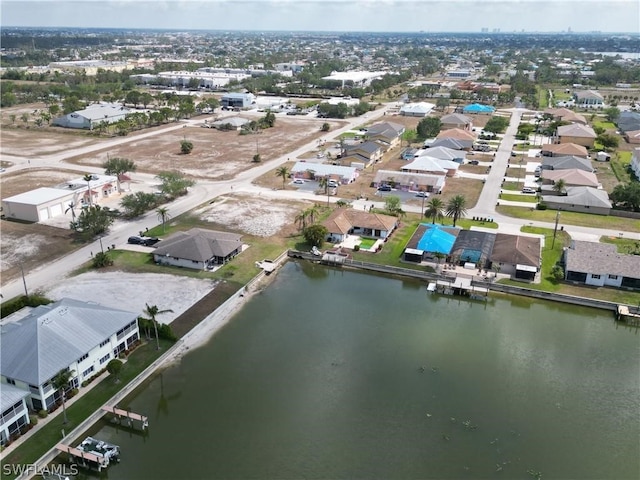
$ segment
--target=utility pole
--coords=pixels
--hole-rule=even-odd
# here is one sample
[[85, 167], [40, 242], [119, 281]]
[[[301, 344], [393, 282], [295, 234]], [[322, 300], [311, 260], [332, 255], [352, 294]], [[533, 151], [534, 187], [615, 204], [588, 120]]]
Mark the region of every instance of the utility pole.
[[20, 264], [20, 267], [23, 284], [25, 293], [25, 297], [29, 297], [28, 293], [26, 281], [22, 264]]
[[557, 232], [560, 215], [560, 210], [558, 210], [556, 215], [554, 231], [552, 245], [552, 249], [554, 248]]

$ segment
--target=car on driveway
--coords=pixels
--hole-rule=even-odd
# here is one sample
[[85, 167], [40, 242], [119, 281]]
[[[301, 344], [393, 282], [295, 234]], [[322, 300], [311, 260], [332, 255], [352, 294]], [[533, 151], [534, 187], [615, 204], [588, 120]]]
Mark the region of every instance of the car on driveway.
[[387, 185], [380, 185], [377, 190], [380, 191], [388, 192], [393, 190], [392, 189], [391, 186]]
[[292, 183], [295, 184], [303, 184], [305, 183], [304, 179], [299, 178], [295, 178], [297, 179], [294, 179]]
[[428, 192], [424, 192], [420, 191], [422, 192], [417, 192], [415, 196], [418, 197], [425, 197], [425, 198], [429, 196], [429, 194]]
[[470, 160], [468, 163], [468, 164], [473, 165], [479, 165], [479, 161], [477, 160]]

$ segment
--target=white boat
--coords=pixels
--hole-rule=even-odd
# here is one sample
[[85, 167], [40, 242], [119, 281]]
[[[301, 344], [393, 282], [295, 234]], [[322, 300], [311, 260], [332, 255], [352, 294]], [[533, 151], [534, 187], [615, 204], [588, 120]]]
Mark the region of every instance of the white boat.
[[107, 465], [113, 461], [119, 461], [119, 446], [98, 440], [92, 437], [88, 437], [80, 443], [76, 448], [82, 452], [91, 454], [103, 460], [101, 463]]
[[430, 292], [435, 292], [436, 290], [436, 283], [434, 282], [430, 282], [427, 287], [427, 291]]

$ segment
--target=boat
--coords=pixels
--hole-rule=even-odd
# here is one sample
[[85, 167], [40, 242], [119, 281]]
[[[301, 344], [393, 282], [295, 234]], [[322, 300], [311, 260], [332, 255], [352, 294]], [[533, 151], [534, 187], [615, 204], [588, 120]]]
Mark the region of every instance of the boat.
[[271, 273], [276, 269], [277, 265], [276, 263], [271, 260], [267, 259], [263, 259], [265, 260], [255, 262], [256, 267], [261, 268], [267, 275]]
[[76, 448], [81, 452], [93, 455], [100, 459], [99, 463], [103, 466], [107, 466], [112, 462], [119, 462], [119, 446], [90, 437], [86, 437]]
[[430, 292], [435, 292], [436, 290], [436, 283], [434, 282], [430, 282], [427, 287], [427, 291]]

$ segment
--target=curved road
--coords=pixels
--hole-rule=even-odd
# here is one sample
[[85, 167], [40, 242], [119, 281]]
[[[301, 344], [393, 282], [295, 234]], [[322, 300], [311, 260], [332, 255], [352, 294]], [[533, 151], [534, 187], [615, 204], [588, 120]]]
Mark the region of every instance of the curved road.
[[[182, 197], [167, 205], [175, 217], [230, 191], [259, 193], [266, 197], [317, 200], [318, 196], [294, 191], [272, 190], [255, 186], [252, 181], [291, 159], [317, 147], [318, 139], [314, 139], [305, 145], [282, 156], [245, 171], [228, 181], [200, 181], [192, 188], [187, 196]], [[512, 114], [509, 126], [494, 159], [491, 171], [487, 177], [476, 207], [469, 210], [468, 215], [492, 218], [499, 223], [499, 232], [519, 234], [521, 226], [531, 224], [541, 227], [554, 228], [554, 223], [528, 221], [500, 215], [495, 210], [515, 139], [515, 135], [522, 115], [527, 109], [517, 108], [511, 110]], [[157, 213], [151, 212], [133, 221], [117, 221], [106, 236], [57, 260], [24, 274], [29, 291], [45, 288], [60, 281], [61, 276], [85, 263], [93, 253], [100, 250], [100, 240], [103, 246], [123, 244], [130, 235], [136, 234], [147, 226], [157, 224]], [[187, 120], [186, 122], [133, 136], [120, 138], [40, 157], [36, 159], [11, 156], [10, 160], [17, 163], [11, 170], [35, 167], [59, 167], [69, 158], [154, 136], [190, 125], [197, 125], [203, 121]], [[586, 227], [566, 226], [565, 230], [574, 238], [595, 241], [604, 235], [621, 234], [626, 238], [640, 239], [640, 234], [633, 232], [616, 232]], [[319, 138], [329, 142], [338, 135], [357, 126], [381, 118], [390, 106], [386, 104], [383, 108], [349, 120], [345, 126]], [[8, 299], [23, 294], [25, 289], [21, 278], [2, 286], [2, 297]], [[155, 177], [149, 174], [135, 174], [134, 179], [153, 184]], [[357, 200], [353, 202], [354, 208], [364, 208], [373, 201]], [[406, 211], [420, 213], [420, 207], [404, 205]], [[95, 167], [86, 169], [93, 173], [102, 173], [103, 169]], [[374, 202], [380, 208], [385, 202]]]

